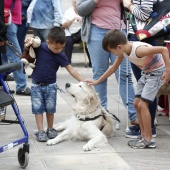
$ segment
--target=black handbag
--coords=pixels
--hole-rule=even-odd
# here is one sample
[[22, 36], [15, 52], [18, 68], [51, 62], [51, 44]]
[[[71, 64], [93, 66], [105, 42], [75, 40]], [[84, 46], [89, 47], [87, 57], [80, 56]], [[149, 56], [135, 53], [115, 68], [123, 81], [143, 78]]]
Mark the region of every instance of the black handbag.
[[73, 34], [71, 34], [72, 37], [74, 42], [79, 42], [81, 39], [81, 28], [79, 31]]
[[144, 23], [144, 27], [139, 29], [138, 26], [139, 23], [137, 23], [133, 14], [129, 14], [129, 20], [136, 36], [140, 41], [146, 41], [158, 38], [163, 37], [168, 34], [170, 34], [170, 0], [157, 0], [157, 1], [153, 6], [153, 11], [149, 19]]

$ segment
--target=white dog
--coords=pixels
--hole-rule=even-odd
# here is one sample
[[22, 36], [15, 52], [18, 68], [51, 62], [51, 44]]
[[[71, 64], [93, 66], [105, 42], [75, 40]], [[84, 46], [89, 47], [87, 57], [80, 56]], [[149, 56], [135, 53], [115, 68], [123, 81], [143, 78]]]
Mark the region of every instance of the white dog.
[[113, 135], [113, 120], [108, 112], [103, 108], [102, 108], [100, 103], [99, 98], [93, 87], [90, 86], [83, 82], [79, 82], [78, 84], [74, 84], [66, 83], [66, 89], [68, 93], [75, 97], [75, 105], [73, 108], [75, 112], [75, 113], [70, 119], [58, 124], [55, 128], [58, 131], [63, 131], [55, 138], [47, 141], [47, 145], [52, 145], [56, 144], [65, 140], [73, 139], [74, 140], [89, 140], [88, 143], [83, 146], [83, 150], [85, 151], [89, 151], [93, 149], [97, 145], [103, 143], [107, 143], [107, 138], [105, 137], [109, 137]]

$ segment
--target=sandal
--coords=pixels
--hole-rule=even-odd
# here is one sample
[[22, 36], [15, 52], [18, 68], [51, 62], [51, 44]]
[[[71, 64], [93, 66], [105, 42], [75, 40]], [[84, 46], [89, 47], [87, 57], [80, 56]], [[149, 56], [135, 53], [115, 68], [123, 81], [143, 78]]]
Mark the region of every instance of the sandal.
[[36, 133], [35, 134], [38, 142], [45, 142], [49, 139], [48, 138], [44, 130], [41, 130]]
[[31, 91], [29, 87], [26, 87], [23, 91], [21, 90], [16, 91], [16, 95], [21, 95], [30, 96], [31, 95]]
[[130, 147], [137, 149], [151, 148], [156, 148], [156, 143], [152, 141], [148, 141], [150, 142], [146, 141], [143, 137], [143, 139], [138, 141], [139, 142], [133, 143], [135, 144]]

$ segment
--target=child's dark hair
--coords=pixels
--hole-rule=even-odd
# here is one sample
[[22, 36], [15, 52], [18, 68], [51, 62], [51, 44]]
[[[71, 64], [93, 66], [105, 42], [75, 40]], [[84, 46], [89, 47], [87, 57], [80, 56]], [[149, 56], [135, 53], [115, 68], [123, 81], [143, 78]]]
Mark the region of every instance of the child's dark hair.
[[115, 48], [119, 45], [123, 45], [127, 43], [127, 39], [125, 35], [122, 31], [115, 29], [113, 30], [109, 30], [104, 37], [102, 43], [103, 49], [108, 52], [110, 52], [109, 48], [112, 49], [117, 49]]
[[51, 43], [57, 43], [64, 44], [66, 42], [66, 38], [65, 33], [63, 29], [64, 28], [58, 27], [52, 27], [54, 28], [50, 29], [48, 36], [48, 41]]

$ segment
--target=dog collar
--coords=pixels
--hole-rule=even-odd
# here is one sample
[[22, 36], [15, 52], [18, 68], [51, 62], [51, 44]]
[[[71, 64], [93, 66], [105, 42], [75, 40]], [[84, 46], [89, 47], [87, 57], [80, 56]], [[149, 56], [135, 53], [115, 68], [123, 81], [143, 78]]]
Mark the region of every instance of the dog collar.
[[77, 118], [81, 121], [89, 121], [94, 120], [102, 116], [105, 120], [106, 120], [106, 119], [105, 115], [101, 114], [92, 118], [90, 118], [86, 117], [85, 119], [79, 118]]

